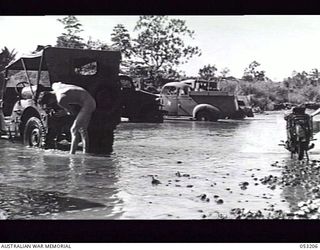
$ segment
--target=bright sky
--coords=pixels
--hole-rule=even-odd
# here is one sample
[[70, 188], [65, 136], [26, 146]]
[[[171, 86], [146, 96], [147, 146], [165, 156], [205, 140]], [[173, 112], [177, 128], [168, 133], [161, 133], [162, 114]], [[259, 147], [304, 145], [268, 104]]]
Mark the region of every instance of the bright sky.
[[[191, 41], [192, 45], [197, 45], [202, 51], [202, 56], [192, 59], [186, 64], [179, 68], [189, 75], [197, 75], [199, 69], [208, 64], [215, 65], [219, 71], [226, 67], [230, 69], [230, 75], [241, 77], [245, 68], [254, 60], [260, 63], [260, 70], [265, 70], [268, 77], [274, 80], [280, 80], [291, 75], [294, 70], [300, 72], [304, 70], [308, 72], [315, 68], [320, 69], [320, 16], [279, 16], [257, 16], [252, 15], [248, 16], [171, 16], [185, 20], [188, 27], [195, 31], [195, 39]], [[0, 48], [7, 46], [10, 50], [14, 49], [20, 53], [28, 53], [36, 48], [37, 44], [46, 45], [54, 45], [57, 37], [63, 32], [63, 25], [56, 20], [64, 16], [0, 16]], [[114, 26], [120, 23], [124, 24], [134, 38], [133, 28], [139, 16], [103, 16], [77, 16], [83, 27], [82, 37], [86, 39], [90, 36], [94, 39], [98, 39], [110, 43], [110, 35]]]

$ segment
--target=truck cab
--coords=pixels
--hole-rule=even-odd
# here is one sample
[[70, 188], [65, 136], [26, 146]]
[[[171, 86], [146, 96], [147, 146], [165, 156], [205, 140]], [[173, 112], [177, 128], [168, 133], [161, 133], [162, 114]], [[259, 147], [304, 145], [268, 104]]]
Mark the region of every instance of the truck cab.
[[160, 101], [158, 95], [136, 88], [133, 82], [132, 78], [126, 75], [119, 75], [121, 88], [121, 96], [122, 94], [121, 103], [122, 107], [121, 112], [121, 117], [128, 118], [130, 122], [139, 122], [162, 123], [163, 121], [163, 117], [164, 113], [161, 109]]
[[242, 119], [246, 116], [246, 112], [239, 107], [238, 101], [236, 96], [227, 92], [219, 91], [215, 82], [191, 80], [184, 80], [186, 81], [168, 83], [164, 85], [160, 93], [160, 97], [163, 108], [168, 114], [168, 116], [184, 117], [190, 117], [195, 120], [212, 121], [216, 121], [219, 119], [224, 119], [228, 118], [233, 119]]
[[107, 153], [112, 151], [114, 130], [120, 121], [120, 88], [118, 75], [121, 55], [119, 51], [103, 51], [63, 48], [47, 47], [42, 50], [22, 57], [11, 63], [5, 69], [3, 82], [2, 112], [4, 117], [5, 131], [10, 138], [19, 138], [26, 146], [51, 148], [56, 146], [62, 140], [70, 141], [70, 129], [75, 117], [68, 115], [57, 105], [41, 100], [47, 92], [52, 90], [51, 87], [54, 82], [61, 82], [82, 87], [90, 93], [97, 103], [97, 107], [92, 116], [88, 129], [89, 141], [89, 153]]

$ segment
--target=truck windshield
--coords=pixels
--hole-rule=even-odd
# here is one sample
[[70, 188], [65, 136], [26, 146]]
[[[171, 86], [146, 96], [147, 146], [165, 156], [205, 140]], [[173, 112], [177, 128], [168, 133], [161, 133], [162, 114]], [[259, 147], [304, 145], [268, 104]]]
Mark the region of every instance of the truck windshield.
[[201, 91], [212, 91], [217, 90], [217, 84], [216, 82], [208, 81], [197, 81], [196, 84], [196, 90]]

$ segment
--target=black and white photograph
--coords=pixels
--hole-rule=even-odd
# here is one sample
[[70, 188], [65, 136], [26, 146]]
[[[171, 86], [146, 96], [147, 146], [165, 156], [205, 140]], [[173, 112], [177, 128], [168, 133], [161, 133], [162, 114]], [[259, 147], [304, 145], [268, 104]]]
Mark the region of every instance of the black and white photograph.
[[215, 221], [232, 220], [320, 220], [320, 214], [320, 28], [320, 16], [294, 15], [69, 15], [13, 16], [0, 16], [0, 74], [0, 220], [166, 220], [211, 220]]

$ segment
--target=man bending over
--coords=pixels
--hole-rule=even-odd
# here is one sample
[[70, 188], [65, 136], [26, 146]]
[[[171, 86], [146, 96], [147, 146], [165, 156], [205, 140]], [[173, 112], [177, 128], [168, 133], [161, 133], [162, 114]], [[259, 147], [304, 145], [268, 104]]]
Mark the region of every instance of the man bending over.
[[70, 131], [71, 133], [71, 146], [70, 153], [75, 154], [79, 140], [79, 134], [81, 135], [81, 139], [83, 146], [83, 153], [87, 153], [88, 149], [89, 140], [87, 130], [92, 114], [96, 108], [96, 103], [93, 97], [84, 89], [78, 86], [57, 82], [52, 84], [52, 88], [57, 100], [58, 105], [64, 109], [68, 114], [76, 115], [76, 114], [72, 105], [79, 105], [81, 108], [75, 119]]

